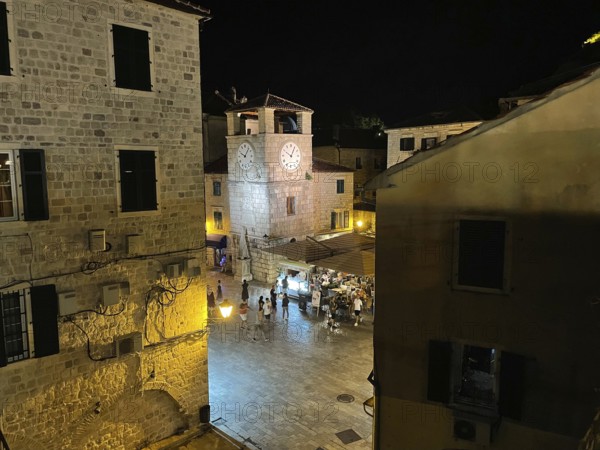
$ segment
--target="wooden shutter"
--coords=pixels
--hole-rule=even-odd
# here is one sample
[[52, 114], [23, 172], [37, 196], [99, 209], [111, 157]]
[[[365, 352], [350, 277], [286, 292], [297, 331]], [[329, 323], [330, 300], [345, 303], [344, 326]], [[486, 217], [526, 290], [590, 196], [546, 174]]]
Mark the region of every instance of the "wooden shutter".
[[20, 160], [21, 172], [24, 209], [24, 219], [28, 221], [41, 220], [48, 220], [49, 216], [48, 209], [47, 182], [46, 178], [45, 155], [44, 150], [31, 150], [20, 150]]
[[11, 75], [10, 64], [9, 41], [8, 35], [7, 12], [6, 2], [0, 2], [0, 75]]
[[331, 229], [336, 229], [336, 214], [335, 212], [331, 212]]
[[54, 284], [42, 286], [32, 287], [30, 291], [34, 340], [35, 357], [38, 358], [59, 353], [58, 322], [58, 302]]
[[500, 362], [499, 397], [499, 411], [502, 416], [517, 420], [521, 420], [522, 416], [522, 409], [525, 390], [525, 368], [526, 360], [524, 356], [508, 352], [502, 352]]
[[153, 151], [121, 150], [119, 154], [120, 185], [121, 195], [121, 212], [157, 210], [156, 176], [155, 163], [155, 155]]
[[506, 222], [497, 220], [461, 220], [459, 227], [459, 247], [457, 280], [459, 285], [498, 289], [502, 290], [504, 286], [505, 244]]
[[114, 57], [115, 81], [117, 87], [146, 91], [151, 91], [151, 85], [149, 47], [149, 36], [147, 31], [116, 25], [112, 25]]
[[452, 364], [452, 346], [451, 342], [441, 341], [429, 341], [428, 385], [427, 396], [428, 400], [444, 403], [449, 403], [450, 399], [450, 381]]

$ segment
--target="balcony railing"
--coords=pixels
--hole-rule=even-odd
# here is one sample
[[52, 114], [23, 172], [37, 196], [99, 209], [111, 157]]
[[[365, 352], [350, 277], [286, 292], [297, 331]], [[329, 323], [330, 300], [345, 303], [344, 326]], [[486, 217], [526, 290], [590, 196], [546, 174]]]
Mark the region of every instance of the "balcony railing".
[[600, 450], [600, 409], [594, 419], [588, 431], [583, 439], [580, 444], [579, 450]]

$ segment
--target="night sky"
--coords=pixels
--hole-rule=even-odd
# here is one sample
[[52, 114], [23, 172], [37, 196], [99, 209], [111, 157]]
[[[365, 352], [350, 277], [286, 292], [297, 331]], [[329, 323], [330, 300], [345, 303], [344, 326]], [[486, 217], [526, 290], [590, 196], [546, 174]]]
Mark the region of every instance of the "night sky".
[[504, 0], [424, 0], [370, 1], [304, 0], [254, 1], [196, 0], [209, 9], [215, 17], [203, 26], [202, 38], [202, 84], [205, 98], [217, 89], [226, 94], [235, 85], [239, 96], [252, 98], [269, 91], [315, 110], [315, 122], [336, 117], [336, 112], [353, 110], [364, 115], [378, 115], [389, 126], [398, 120], [441, 109], [467, 106], [486, 116], [493, 114], [497, 99], [525, 83], [548, 76], [571, 55], [579, 50], [583, 41], [600, 29], [600, 1]]

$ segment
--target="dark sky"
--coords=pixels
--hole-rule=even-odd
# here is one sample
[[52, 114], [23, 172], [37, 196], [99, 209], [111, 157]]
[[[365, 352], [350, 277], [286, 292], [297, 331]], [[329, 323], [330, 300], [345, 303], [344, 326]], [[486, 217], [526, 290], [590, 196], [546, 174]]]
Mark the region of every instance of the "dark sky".
[[527, 82], [550, 75], [558, 66], [581, 47], [581, 43], [600, 28], [600, 0], [555, 1], [551, 0], [409, 0], [371, 1], [303, 0], [255, 1], [197, 0], [201, 5], [210, 9], [215, 18], [205, 24], [202, 34], [202, 80], [205, 96], [217, 89], [227, 94], [231, 86], [236, 86], [238, 94], [250, 98], [270, 92], [314, 109], [316, 118], [341, 109], [353, 109], [363, 114], [375, 114], [383, 118], [387, 125], [401, 119], [443, 108], [465, 105], [481, 112], [487, 112], [499, 97]]

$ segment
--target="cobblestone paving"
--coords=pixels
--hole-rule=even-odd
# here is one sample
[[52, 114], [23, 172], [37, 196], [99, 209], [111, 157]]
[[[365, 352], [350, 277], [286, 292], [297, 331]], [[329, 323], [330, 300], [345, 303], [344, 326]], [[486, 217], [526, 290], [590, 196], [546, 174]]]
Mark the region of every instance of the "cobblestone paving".
[[[235, 306], [231, 317], [225, 321], [217, 321], [212, 325], [209, 340], [209, 370], [211, 421], [232, 437], [246, 444], [263, 450], [310, 449], [372, 449], [372, 419], [364, 412], [362, 403], [374, 394], [367, 378], [372, 368], [372, 316], [365, 315], [364, 322], [355, 328], [353, 321], [341, 322], [339, 328], [330, 333], [325, 325], [322, 311], [317, 319], [316, 311], [301, 312], [294, 300], [289, 301], [290, 320], [282, 321], [280, 303], [276, 319], [272, 320], [267, 332], [269, 341], [265, 341], [260, 334], [255, 342], [252, 338], [259, 294], [267, 296], [270, 286], [256, 282], [250, 282], [250, 296], [249, 329], [240, 329], [241, 321], [236, 309], [241, 297], [241, 284], [230, 276], [215, 272], [209, 272], [208, 283], [216, 288], [217, 278], [222, 280], [224, 294]], [[354, 430], [362, 439], [346, 445], [335, 434], [349, 429]], [[355, 398], [350, 404], [336, 401], [339, 394], [349, 394]]]

